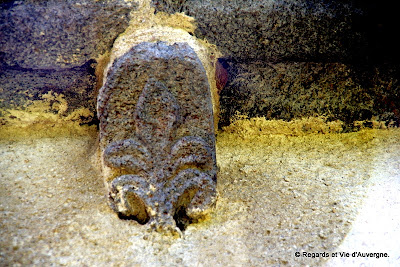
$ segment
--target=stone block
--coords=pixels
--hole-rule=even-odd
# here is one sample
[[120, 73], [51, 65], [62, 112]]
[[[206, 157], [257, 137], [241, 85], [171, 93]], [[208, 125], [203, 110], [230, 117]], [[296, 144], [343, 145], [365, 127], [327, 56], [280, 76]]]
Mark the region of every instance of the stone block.
[[395, 66], [365, 67], [361, 68], [351, 64], [335, 63], [295, 62], [269, 63], [265, 62], [239, 63], [225, 61], [229, 73], [228, 82], [220, 96], [221, 103], [220, 126], [228, 126], [237, 113], [251, 117], [264, 117], [268, 119], [282, 119], [287, 121], [312, 116], [324, 116], [329, 120], [340, 120], [344, 122], [346, 130], [352, 130], [353, 122], [373, 119], [398, 124], [400, 118], [399, 107], [400, 100], [398, 95], [400, 68]]
[[4, 61], [5, 65], [34, 69], [50, 69], [57, 70], [82, 66], [87, 62], [110, 49], [116, 37], [128, 27], [129, 13], [136, 8], [135, 2], [122, 0], [101, 1], [77, 0], [53, 0], [47, 1], [25, 0], [23, 1], [9, 1], [13, 3], [0, 5], [0, 61]]
[[108, 190], [110, 204], [113, 210], [122, 216], [136, 219], [140, 223], [148, 223], [157, 230], [177, 233], [189, 223], [205, 217], [214, 205], [216, 200], [216, 178], [217, 172], [215, 150], [215, 140], [212, 97], [206, 72], [195, 51], [185, 42], [172, 44], [159, 41], [135, 44], [121, 56], [115, 58], [108, 68], [104, 83], [98, 95], [98, 114], [100, 122], [100, 149], [102, 160], [103, 172]]
[[349, 61], [355, 59], [364, 47], [364, 37], [355, 26], [360, 19], [362, 12], [351, 4], [336, 0], [326, 1], [317, 1], [297, 0], [293, 1], [281, 0], [238, 0], [234, 1], [226, 0], [183, 0], [179, 1], [165, 0], [151, 0], [156, 10], [170, 13], [182, 12], [195, 18], [198, 26], [195, 33], [198, 38], [204, 38], [218, 46], [225, 58], [232, 58], [243, 62], [261, 60], [272, 62], [291, 61], [321, 61], [326, 62]]
[[34, 123], [40, 123], [51, 118], [54, 123], [61, 122], [73, 121], [79, 124], [92, 124], [97, 121], [96, 112], [96, 101], [93, 88], [96, 84], [95, 68], [97, 64], [93, 59], [82, 66], [69, 69], [55, 70], [39, 70], [19, 68], [17, 67], [0, 68], [0, 125], [16, 126], [20, 124], [25, 126]]

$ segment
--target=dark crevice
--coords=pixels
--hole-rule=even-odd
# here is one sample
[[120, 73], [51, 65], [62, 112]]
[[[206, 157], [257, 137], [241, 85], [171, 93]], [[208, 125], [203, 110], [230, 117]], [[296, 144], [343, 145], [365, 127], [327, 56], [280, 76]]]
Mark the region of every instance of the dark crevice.
[[142, 220], [135, 216], [128, 216], [121, 213], [118, 213], [118, 214], [119, 219], [126, 220], [134, 220], [138, 222], [139, 224], [144, 225], [149, 221], [149, 217], [147, 217], [147, 218], [143, 220], [142, 218]]
[[10, 70], [24, 72], [34, 72], [39, 74], [37, 75], [42, 75], [56, 73], [60, 73], [68, 71], [84, 71], [90, 74], [91, 75], [95, 75], [95, 70], [97, 62], [93, 59], [91, 59], [84, 63], [83, 65], [69, 68], [57, 68], [51, 69], [37, 68], [39, 69], [31, 68], [25, 68], [18, 65], [8, 65], [2, 61], [3, 56], [4, 58], [4, 53], [0, 52], [0, 67], [4, 70]]
[[173, 217], [176, 223], [176, 226], [182, 231], [186, 231], [184, 230], [188, 227], [187, 226], [195, 222], [194, 220], [187, 216], [186, 212], [186, 208], [182, 207], [178, 208]]

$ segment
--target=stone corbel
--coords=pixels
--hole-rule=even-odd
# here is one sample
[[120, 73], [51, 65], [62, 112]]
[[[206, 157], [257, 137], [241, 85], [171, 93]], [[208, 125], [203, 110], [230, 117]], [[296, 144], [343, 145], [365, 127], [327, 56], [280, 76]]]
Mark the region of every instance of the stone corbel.
[[102, 166], [111, 208], [123, 218], [132, 218], [143, 224], [149, 224], [158, 231], [178, 233], [188, 224], [205, 217], [212, 210], [217, 198], [216, 186], [217, 178], [214, 119], [215, 107], [212, 89], [215, 85], [195, 50], [185, 39], [173, 43], [158, 38], [154, 40], [132, 43], [129, 48], [125, 47], [124, 52], [118, 51], [108, 66], [97, 100], [97, 109], [100, 122], [100, 149]]

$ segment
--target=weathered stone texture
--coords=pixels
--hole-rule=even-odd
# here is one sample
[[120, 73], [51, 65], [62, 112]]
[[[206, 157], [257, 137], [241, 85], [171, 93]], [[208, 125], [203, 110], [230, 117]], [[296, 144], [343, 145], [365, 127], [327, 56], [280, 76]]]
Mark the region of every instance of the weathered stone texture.
[[[81, 123], [96, 123], [95, 98], [96, 79], [94, 71], [96, 64], [95, 60], [101, 54], [110, 50], [115, 39], [128, 25], [130, 11], [137, 7], [134, 2], [121, 0], [99, 1], [54, 0], [46, 1], [25, 0], [23, 1], [7, 1], [0, 4], [0, 108], [2, 112], [1, 116], [9, 117], [10, 109], [24, 109], [35, 101], [42, 101], [44, 96], [50, 107], [40, 112], [48, 113], [61, 114], [61, 119], [78, 109], [86, 109], [86, 114], [73, 119]], [[50, 95], [62, 97], [62, 105], [55, 100], [48, 100]], [[18, 115], [14, 120], [19, 120]]]
[[[228, 74], [229, 79], [221, 92], [221, 105], [220, 127], [229, 124], [231, 119], [237, 112], [250, 117], [262, 116], [268, 119], [286, 119], [323, 115], [335, 120], [340, 119], [349, 125], [356, 120], [380, 119], [400, 123], [400, 100], [398, 96], [399, 83], [398, 49], [393, 47], [394, 18], [393, 12], [384, 9], [381, 5], [368, 2], [332, 0], [315, 1], [305, 0], [288, 1], [284, 0], [239, 0], [235, 1], [223, 0], [184, 1], [152, 0], [153, 5], [157, 10], [167, 12], [182, 12], [195, 18], [198, 26], [195, 32], [197, 37], [206, 39], [217, 46], [223, 54], [220, 60]], [[391, 65], [382, 65], [383, 61]], [[220, 72], [218, 77], [225, 77]]]
[[[215, 83], [222, 96], [222, 125], [228, 123], [231, 116], [239, 111], [250, 116], [259, 116], [288, 119], [311, 115], [327, 115], [348, 121], [378, 116], [383, 119], [399, 121], [400, 100], [398, 96], [399, 86], [399, 50], [396, 46], [396, 9], [392, 6], [369, 1], [315, 0], [234, 0], [148, 0], [156, 10], [171, 13], [182, 12], [195, 18], [197, 30], [189, 18], [183, 19], [183, 15], [170, 16], [154, 12], [147, 7], [137, 7], [147, 1], [112, 0], [104, 1], [51, 0], [47, 1], [25, 0], [21, 1], [4, 1], [0, 3], [0, 78], [3, 82], [0, 88], [0, 108], [22, 107], [50, 91], [64, 95], [68, 103], [68, 111], [80, 106], [93, 108], [93, 102], [88, 99], [95, 94], [94, 77], [90, 70], [82, 67], [88, 65], [101, 54], [110, 50], [114, 42], [118, 46], [125, 41], [128, 47], [132, 39], [136, 42], [159, 38], [164, 34], [169, 36], [168, 42], [180, 42], [178, 30], [183, 31], [194, 40], [204, 39], [219, 50], [207, 64], [196, 50], [206, 70], [211, 84]], [[212, 90], [215, 112], [219, 106], [217, 90]], [[128, 35], [120, 34], [125, 31], [129, 23], [130, 14], [134, 14]], [[271, 72], [271, 63], [284, 71]], [[230, 62], [230, 67], [221, 67], [220, 62]], [[176, 31], [164, 31], [161, 26], [167, 26]], [[138, 28], [142, 34], [137, 38]], [[377, 66], [382, 63], [390, 65]], [[178, 27], [184, 24], [189, 27]], [[171, 22], [163, 24], [164, 20]]]
[[134, 6], [134, 2], [129, 2], [122, 0], [98, 1], [57, 0], [43, 1], [25, 0], [27, 1], [15, 1], [7, 5], [3, 5], [0, 11], [0, 53], [6, 65], [37, 69], [61, 69], [81, 66], [90, 60], [110, 49], [115, 38], [127, 27], [129, 20], [129, 12]]
[[350, 126], [353, 121], [362, 120], [369, 120], [373, 117], [383, 121], [399, 123], [400, 119], [400, 100], [398, 92], [400, 72], [400, 68], [387, 67], [365, 68], [339, 63], [293, 62], [277, 63], [254, 62], [250, 64], [243, 64], [231, 62], [224, 62], [230, 74], [228, 84], [221, 93], [221, 111], [220, 126], [228, 125], [232, 117], [238, 112], [243, 115], [254, 117], [262, 116], [268, 119], [278, 119], [289, 120], [295, 118], [324, 115], [330, 120], [341, 120]]
[[125, 54], [115, 59], [107, 74], [105, 82], [99, 93], [98, 100], [98, 114], [100, 122], [100, 142], [105, 178], [108, 186], [111, 206], [114, 210], [123, 216], [133, 217], [142, 223], [149, 222], [155, 228], [159, 230], [179, 231], [176, 227], [206, 215], [214, 204], [216, 197], [216, 176], [215, 141], [213, 119], [213, 109], [209, 84], [205, 70], [193, 49], [186, 43], [178, 43], [171, 45], [161, 42], [153, 43], [145, 42], [134, 46]]
[[363, 37], [354, 27], [354, 20], [358, 20], [360, 13], [350, 5], [337, 1], [312, 1], [300, 0], [296, 1], [274, 0], [249, 1], [243, 0], [234, 1], [224, 0], [205, 0], [201, 1], [195, 0], [180, 1], [152, 0], [153, 4], [157, 10], [169, 12], [183, 12], [195, 18], [198, 26], [195, 33], [197, 37], [206, 39], [219, 47], [225, 58], [233, 58], [240, 61], [263, 60], [271, 62], [286, 61], [348, 61], [357, 56], [362, 45]]
[[95, 109], [95, 98], [93, 90], [96, 83], [96, 78], [94, 74], [94, 69], [96, 65], [94, 60], [79, 67], [62, 70], [38, 70], [18, 68], [6, 68], [0, 72], [0, 109], [14, 109], [24, 107], [27, 101], [40, 100], [42, 95], [51, 92], [62, 94], [67, 97], [70, 104], [70, 109], [85, 107], [90, 108], [94, 113]]

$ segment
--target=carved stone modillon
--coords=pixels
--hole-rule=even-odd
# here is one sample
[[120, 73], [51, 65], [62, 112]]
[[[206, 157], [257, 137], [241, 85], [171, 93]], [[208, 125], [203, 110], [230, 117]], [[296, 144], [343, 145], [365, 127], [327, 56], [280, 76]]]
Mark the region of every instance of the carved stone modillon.
[[187, 43], [178, 43], [171, 45], [162, 42], [154, 43], [145, 42], [131, 48], [128, 52], [115, 60], [109, 70], [104, 84], [99, 93], [98, 100], [98, 114], [100, 122], [100, 145], [104, 175], [109, 192], [110, 207], [124, 217], [131, 217], [142, 223], [150, 223], [155, 229], [179, 232], [177, 225], [181, 227], [206, 215], [214, 205], [216, 200], [216, 172], [215, 141], [211, 95], [206, 73], [194, 50]]

